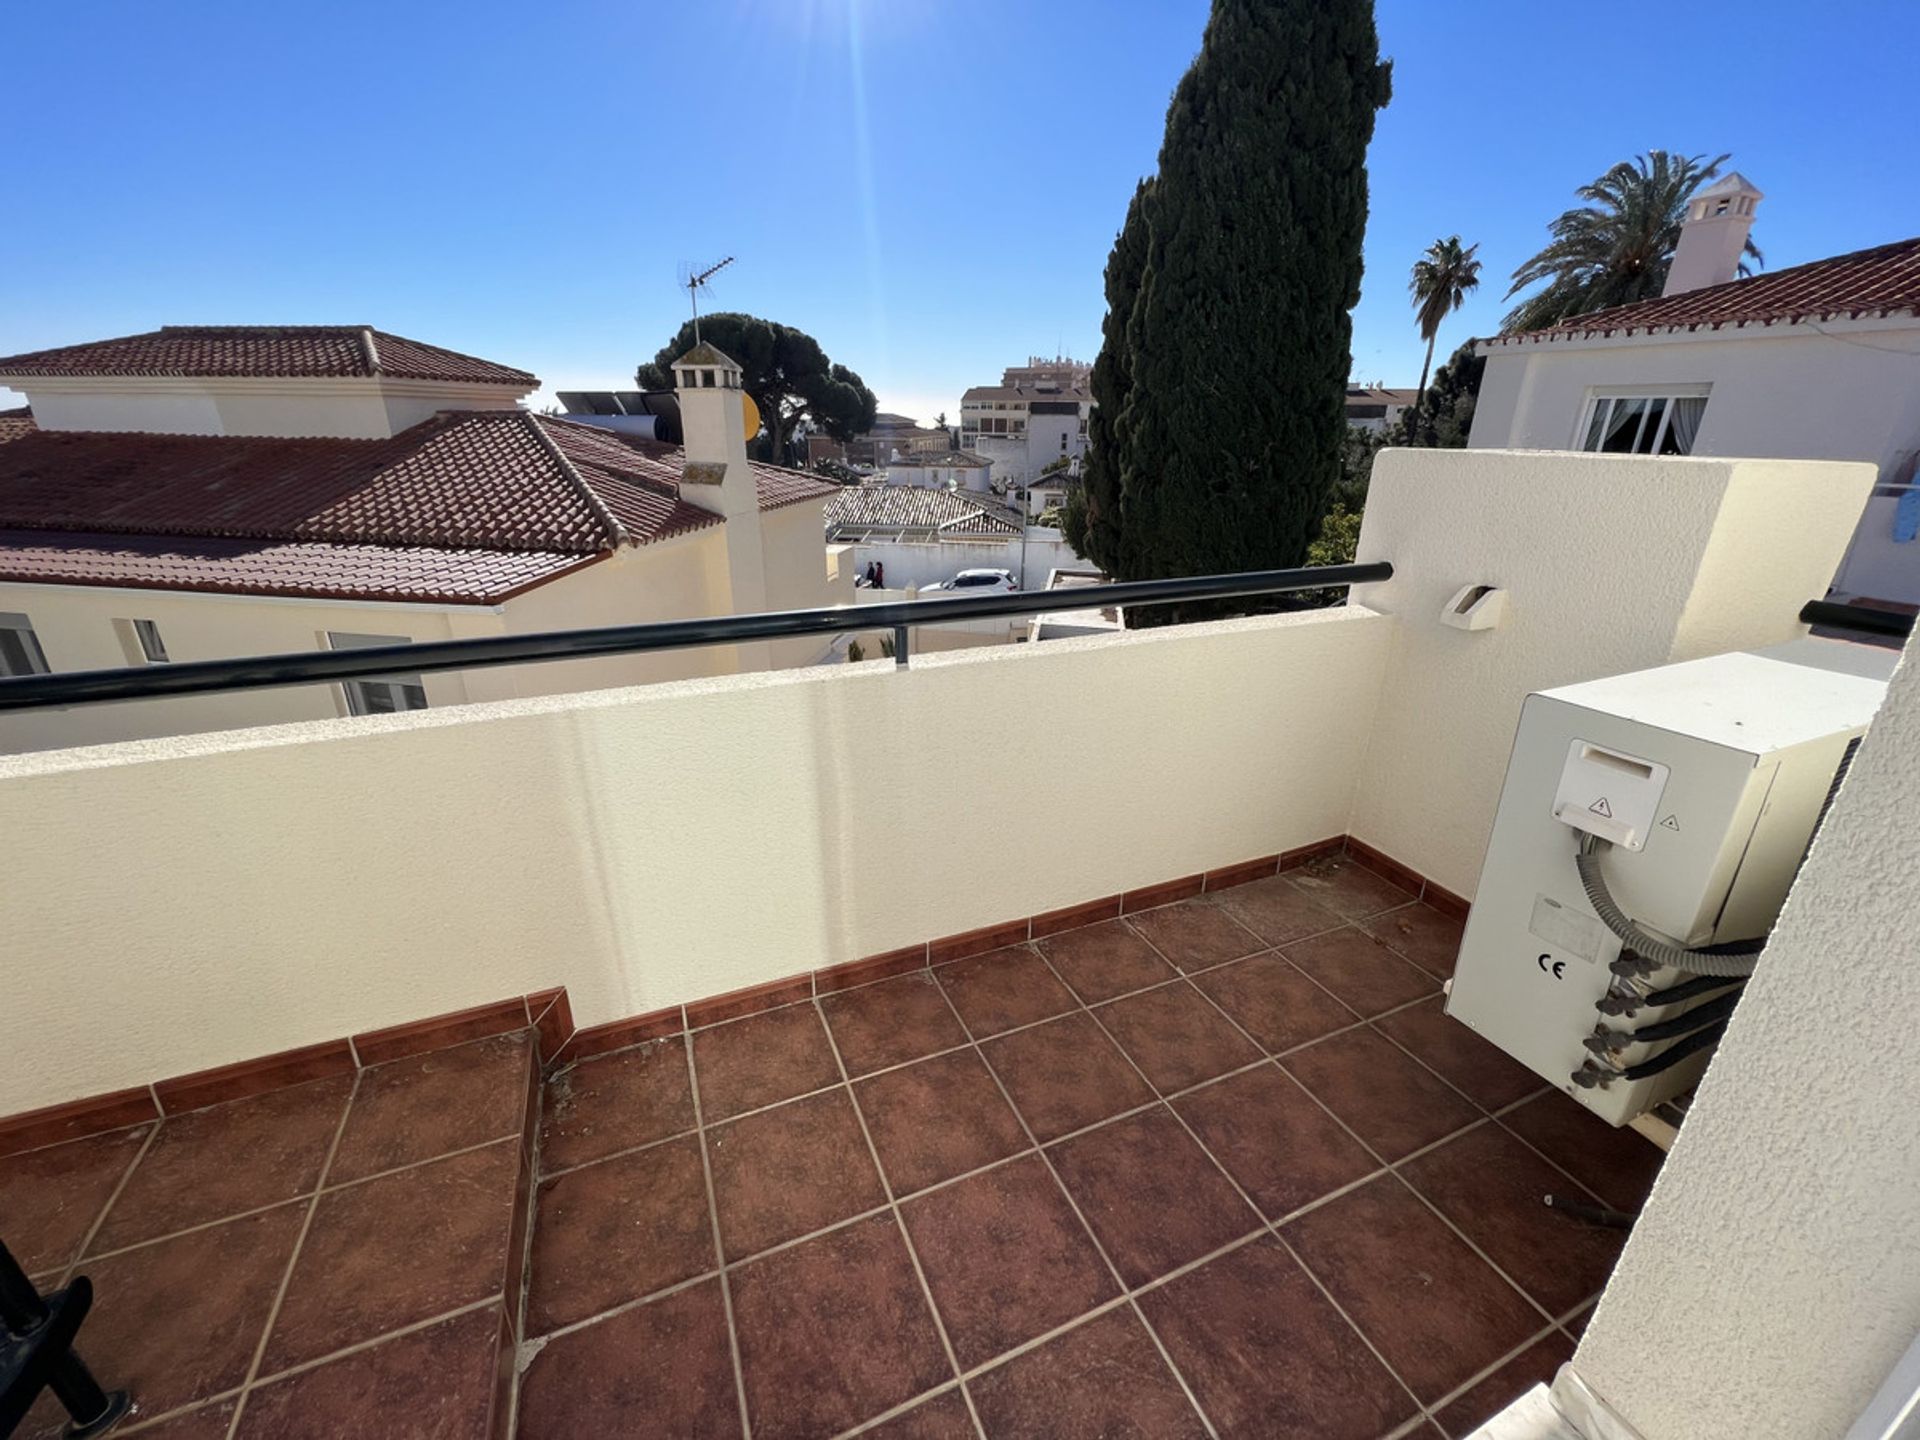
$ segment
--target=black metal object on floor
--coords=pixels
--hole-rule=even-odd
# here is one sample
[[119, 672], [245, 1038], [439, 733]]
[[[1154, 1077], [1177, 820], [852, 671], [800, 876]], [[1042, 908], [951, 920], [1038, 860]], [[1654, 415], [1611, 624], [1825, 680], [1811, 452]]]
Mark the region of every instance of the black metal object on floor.
[[78, 1331], [92, 1305], [92, 1289], [87, 1277], [77, 1277], [65, 1288], [43, 1298], [5, 1246], [0, 1242], [0, 1437], [13, 1435], [43, 1390], [51, 1390], [72, 1419], [64, 1435], [74, 1440], [106, 1434], [128, 1413], [130, 1402], [127, 1391], [104, 1392], [72, 1347]]

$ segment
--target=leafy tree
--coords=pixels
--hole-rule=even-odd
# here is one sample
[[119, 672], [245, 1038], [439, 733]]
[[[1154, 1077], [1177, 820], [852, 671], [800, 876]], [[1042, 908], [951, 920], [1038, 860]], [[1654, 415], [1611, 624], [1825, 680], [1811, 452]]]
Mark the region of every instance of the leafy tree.
[[[830, 361], [816, 339], [802, 331], [776, 322], [738, 313], [723, 312], [700, 317], [701, 336], [742, 366], [744, 388], [759, 409], [763, 423], [762, 456], [784, 465], [792, 460], [794, 427], [803, 417], [843, 444], [872, 429], [876, 417], [877, 399], [853, 370]], [[694, 345], [693, 323], [689, 319], [651, 361], [638, 366], [635, 379], [642, 388], [663, 389], [672, 386], [671, 363]]]
[[1420, 436], [1413, 435], [1406, 415], [1389, 428], [1379, 445], [1403, 446], [1420, 445], [1436, 448], [1463, 448], [1468, 444], [1477, 397], [1487, 360], [1476, 353], [1474, 340], [1462, 344], [1435, 373], [1427, 394], [1425, 419]]
[[1427, 345], [1423, 367], [1408, 428], [1409, 435], [1417, 435], [1438, 329], [1448, 315], [1462, 306], [1467, 295], [1478, 287], [1481, 264], [1475, 257], [1477, 244], [1463, 248], [1458, 235], [1435, 241], [1412, 267], [1409, 289], [1415, 305], [1419, 330]]
[[[1515, 270], [1506, 299], [1543, 280], [1546, 287], [1521, 302], [1503, 320], [1503, 334], [1542, 328], [1569, 317], [1658, 296], [1663, 289], [1690, 198], [1697, 188], [1717, 177], [1729, 155], [1684, 157], [1658, 149], [1618, 164], [1576, 192], [1588, 204], [1564, 212], [1550, 224], [1551, 242]], [[1761, 251], [1749, 239], [1744, 255], [1756, 265], [1765, 264]], [[1751, 273], [1743, 261], [1740, 274]]]
[[[1130, 579], [1292, 566], [1303, 560], [1339, 471], [1353, 304], [1358, 300], [1367, 205], [1366, 153], [1377, 111], [1390, 97], [1390, 66], [1380, 61], [1371, 0], [1215, 0], [1200, 51], [1174, 93], [1146, 219], [1146, 257], [1124, 335], [1131, 382], [1115, 424], [1121, 490], [1118, 545], [1099, 547], [1108, 567]], [[1122, 252], [1139, 217], [1131, 214], [1108, 270], [1129, 268]]]
[[1139, 292], [1147, 249], [1147, 213], [1155, 181], [1148, 179], [1139, 182], [1108, 260], [1104, 280], [1108, 308], [1102, 324], [1103, 345], [1091, 369], [1089, 385], [1094, 404], [1088, 420], [1088, 442], [1082, 468], [1082, 484], [1068, 496], [1062, 521], [1063, 535], [1074, 550], [1111, 574], [1123, 574], [1121, 550], [1121, 488], [1122, 454], [1117, 428], [1132, 388], [1132, 359], [1124, 335]]

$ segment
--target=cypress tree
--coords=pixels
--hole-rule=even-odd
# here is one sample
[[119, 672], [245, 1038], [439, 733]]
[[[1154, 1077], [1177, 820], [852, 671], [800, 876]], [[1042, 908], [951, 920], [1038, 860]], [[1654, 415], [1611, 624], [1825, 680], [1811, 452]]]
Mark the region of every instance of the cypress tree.
[[1137, 297], [1147, 249], [1147, 209], [1153, 181], [1140, 180], [1105, 268], [1106, 317], [1103, 322], [1102, 345], [1091, 372], [1090, 387], [1094, 403], [1088, 422], [1088, 445], [1082, 465], [1082, 484], [1070, 491], [1063, 521], [1063, 533], [1074, 550], [1111, 574], [1125, 574], [1121, 549], [1121, 464], [1116, 426], [1131, 389], [1131, 357], [1125, 347], [1125, 331]]
[[1215, 0], [1201, 49], [1171, 101], [1148, 220], [1145, 262], [1125, 332], [1123, 369], [1130, 383], [1114, 425], [1120, 476], [1118, 573], [1125, 578], [1153, 578], [1301, 565], [1339, 473], [1353, 306], [1359, 297], [1367, 203], [1366, 153], [1377, 110], [1389, 99], [1390, 66], [1380, 61], [1371, 0]]

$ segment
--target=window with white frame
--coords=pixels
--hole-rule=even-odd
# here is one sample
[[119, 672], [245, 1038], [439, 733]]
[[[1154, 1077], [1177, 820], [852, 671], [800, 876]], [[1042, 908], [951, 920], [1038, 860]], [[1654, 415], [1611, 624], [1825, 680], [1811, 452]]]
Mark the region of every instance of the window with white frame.
[[1707, 401], [1705, 386], [1658, 392], [1592, 394], [1580, 433], [1579, 448], [1587, 452], [1654, 455], [1686, 455], [1692, 452]]
[[[422, 677], [416, 673], [396, 673], [346, 681], [343, 686], [349, 713], [353, 715], [376, 715], [428, 708]], [[330, 649], [345, 650], [410, 643], [410, 637], [327, 632]]]
[[131, 664], [167, 664], [170, 658], [156, 622], [146, 619], [124, 619], [114, 622], [120, 634], [122, 645]]
[[0, 612], [0, 677], [16, 677], [50, 673], [50, 668], [27, 615], [15, 612]]

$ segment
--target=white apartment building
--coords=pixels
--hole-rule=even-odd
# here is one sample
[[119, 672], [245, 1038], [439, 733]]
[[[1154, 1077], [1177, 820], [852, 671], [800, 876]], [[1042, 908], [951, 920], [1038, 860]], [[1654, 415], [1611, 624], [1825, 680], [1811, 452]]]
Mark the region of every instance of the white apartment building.
[[1085, 453], [1088, 421], [1094, 403], [1090, 388], [1090, 364], [1063, 358], [1030, 357], [1027, 365], [1007, 368], [999, 385], [970, 387], [963, 395], [961, 410], [961, 449], [983, 456], [992, 463], [991, 479], [997, 487], [1026, 487], [1048, 465], [1064, 457], [1074, 460]]

